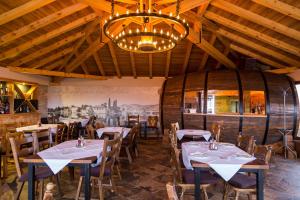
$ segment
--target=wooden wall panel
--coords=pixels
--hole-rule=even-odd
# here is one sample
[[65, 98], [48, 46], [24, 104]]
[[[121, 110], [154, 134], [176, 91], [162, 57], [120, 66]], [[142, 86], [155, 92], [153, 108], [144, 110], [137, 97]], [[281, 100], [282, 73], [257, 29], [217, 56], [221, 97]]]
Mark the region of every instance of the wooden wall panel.
[[191, 114], [184, 114], [184, 125], [186, 129], [204, 129], [204, 117], [203, 115]]
[[227, 70], [220, 70], [218, 71], [212, 71], [208, 73], [208, 90], [212, 90], [216, 89], [221, 90], [238, 90], [238, 84], [237, 80], [236, 73], [235, 71]]
[[267, 118], [265, 117], [244, 117], [243, 120], [243, 126], [242, 131], [243, 135], [253, 135], [255, 138], [257, 144], [262, 144], [264, 136], [266, 126], [266, 122]]

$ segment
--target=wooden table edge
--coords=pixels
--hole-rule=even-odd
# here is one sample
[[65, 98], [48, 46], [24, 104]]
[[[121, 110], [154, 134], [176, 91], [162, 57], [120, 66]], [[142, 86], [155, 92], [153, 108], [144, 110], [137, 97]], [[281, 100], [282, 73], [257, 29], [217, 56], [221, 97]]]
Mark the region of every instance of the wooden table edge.
[[[268, 164], [252, 164], [252, 162], [248, 163], [247, 163], [243, 165], [242, 165], [240, 169], [264, 169], [262, 170], [268, 169], [270, 168]], [[191, 161], [192, 167], [195, 168], [210, 168], [210, 166], [208, 164], [195, 161]]]
[[[78, 159], [73, 160], [69, 163], [72, 164], [90, 164], [94, 163], [97, 159], [97, 157], [95, 156], [91, 156], [93, 157], [89, 157]], [[23, 162], [26, 163], [34, 163], [38, 164], [38, 163], [42, 164], [40, 163], [45, 163], [45, 162], [40, 156], [36, 155], [32, 156], [31, 156], [24, 158]]]

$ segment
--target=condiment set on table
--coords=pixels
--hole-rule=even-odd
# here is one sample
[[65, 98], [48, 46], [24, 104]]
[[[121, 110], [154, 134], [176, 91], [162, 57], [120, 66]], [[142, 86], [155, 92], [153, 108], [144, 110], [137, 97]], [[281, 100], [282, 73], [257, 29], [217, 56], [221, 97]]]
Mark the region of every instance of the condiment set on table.
[[218, 143], [212, 138], [209, 143], [209, 150], [218, 150]]
[[83, 136], [80, 136], [77, 141], [76, 147], [81, 148], [85, 146], [85, 141]]

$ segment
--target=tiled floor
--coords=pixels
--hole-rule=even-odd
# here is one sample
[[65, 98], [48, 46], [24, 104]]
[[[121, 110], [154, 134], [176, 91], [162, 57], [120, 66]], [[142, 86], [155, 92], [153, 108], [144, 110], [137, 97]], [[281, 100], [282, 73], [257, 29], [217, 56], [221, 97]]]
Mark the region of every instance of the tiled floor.
[[[129, 165], [127, 161], [122, 161], [122, 174], [123, 178], [121, 181], [117, 180], [117, 192], [113, 193], [107, 192], [105, 199], [114, 200], [121, 200], [125, 199], [136, 200], [155, 200], [166, 199], [165, 184], [172, 179], [169, 163], [169, 159], [167, 145], [157, 140], [146, 140], [142, 141], [141, 140], [139, 157], [135, 159], [132, 165]], [[265, 199], [270, 200], [300, 200], [300, 162], [293, 160], [285, 160], [278, 156], [274, 156], [272, 159], [271, 169], [267, 173], [265, 188]], [[75, 177], [75, 182], [71, 182], [68, 176], [68, 173], [62, 173], [61, 183], [64, 195], [62, 199], [74, 199], [79, 177]], [[15, 180], [16, 176], [12, 167], [10, 170], [10, 175], [0, 189], [2, 195], [1, 199], [15, 192], [16, 188], [16, 184]], [[209, 190], [209, 197], [213, 200], [222, 200], [222, 184]], [[26, 199], [27, 189], [27, 185], [25, 185], [21, 199]], [[193, 199], [193, 195], [186, 195], [184, 199]], [[242, 195], [240, 199], [247, 199], [247, 196]], [[95, 197], [97, 196], [97, 192], [94, 193]], [[12, 199], [9, 196], [7, 199]]]

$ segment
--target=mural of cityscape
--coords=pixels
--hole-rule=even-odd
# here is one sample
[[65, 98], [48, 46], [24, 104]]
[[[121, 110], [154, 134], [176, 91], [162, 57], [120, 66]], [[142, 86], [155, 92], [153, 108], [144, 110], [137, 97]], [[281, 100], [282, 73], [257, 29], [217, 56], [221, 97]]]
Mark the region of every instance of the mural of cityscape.
[[148, 116], [155, 115], [159, 115], [159, 104], [153, 105], [143, 105], [133, 104], [127, 105], [129, 104], [118, 105], [118, 100], [111, 100], [111, 98], [108, 98], [108, 101], [103, 103], [99, 105], [94, 105], [68, 106], [52, 108], [48, 108], [49, 115], [57, 116], [65, 118], [88, 118], [91, 116], [95, 116], [107, 125], [112, 126], [123, 125], [127, 120], [127, 115], [140, 115], [141, 120], [145, 120], [146, 122]]

